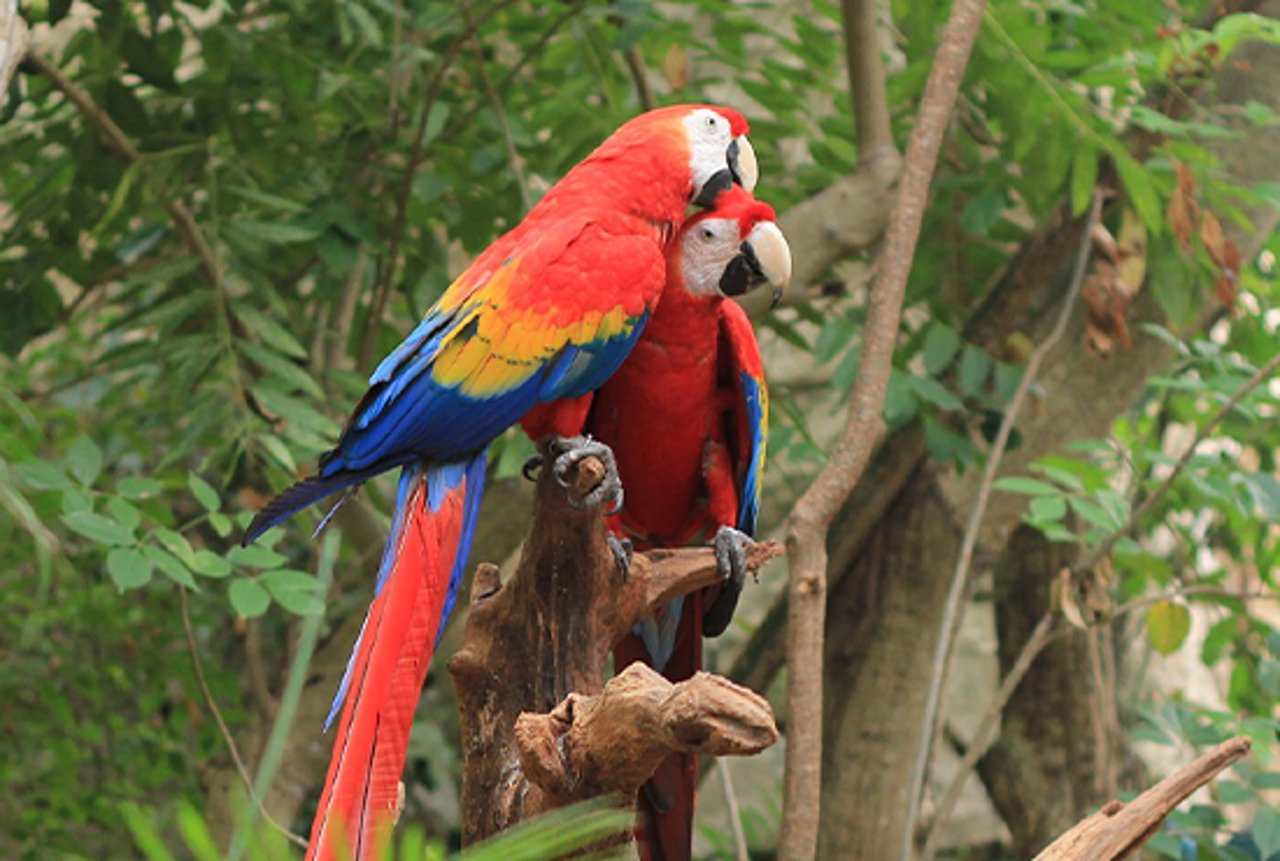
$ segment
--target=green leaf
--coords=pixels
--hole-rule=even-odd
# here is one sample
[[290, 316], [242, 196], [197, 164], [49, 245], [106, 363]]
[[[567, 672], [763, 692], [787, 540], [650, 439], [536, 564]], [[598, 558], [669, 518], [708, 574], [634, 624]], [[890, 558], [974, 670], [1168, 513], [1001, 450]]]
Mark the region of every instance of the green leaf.
[[1268, 771], [1255, 774], [1249, 783], [1256, 789], [1264, 789], [1269, 790], [1280, 789], [1280, 771]]
[[1073, 216], [1078, 217], [1084, 214], [1091, 202], [1096, 184], [1099, 158], [1097, 150], [1087, 141], [1082, 140], [1077, 142], [1074, 152], [1071, 179], [1071, 204]]
[[243, 618], [254, 618], [265, 613], [270, 603], [270, 595], [265, 588], [255, 580], [247, 578], [241, 578], [231, 582], [228, 593], [231, 604], [236, 613]]
[[1163, 600], [1154, 605], [1148, 612], [1146, 622], [1148, 640], [1157, 651], [1166, 656], [1178, 650], [1186, 639], [1190, 629], [1190, 613], [1185, 605], [1169, 600]]
[[1125, 152], [1115, 152], [1115, 157], [1117, 168], [1124, 185], [1126, 195], [1137, 211], [1150, 234], [1157, 235], [1163, 231], [1163, 213], [1159, 198], [1149, 176], [1148, 170]]
[[236, 316], [264, 345], [286, 356], [297, 359], [305, 359], [308, 351], [289, 331], [267, 315], [249, 307], [237, 308]]
[[189, 567], [193, 564], [194, 556], [193, 550], [185, 537], [172, 529], [164, 528], [159, 528], [151, 535], [157, 540], [173, 555]]
[[1033, 478], [1017, 476], [1001, 477], [993, 483], [993, 489], [1014, 493], [1036, 496], [1053, 496], [1060, 497], [1064, 494], [1061, 489], [1045, 482]]
[[255, 438], [262, 446], [265, 451], [288, 473], [296, 472], [296, 462], [286, 446], [279, 438], [270, 434], [259, 434]]
[[291, 569], [277, 569], [263, 574], [259, 580], [267, 589], [276, 602], [288, 611], [298, 615], [314, 615], [323, 611], [324, 605], [322, 598], [323, 585], [315, 577], [305, 572]]
[[952, 328], [944, 324], [937, 324], [929, 328], [923, 347], [923, 358], [925, 370], [932, 376], [937, 376], [950, 365], [961, 345], [960, 335]]
[[217, 491], [193, 471], [188, 473], [188, 485], [196, 499], [207, 512], [214, 512], [221, 509], [221, 501]]
[[163, 491], [164, 487], [163, 483], [155, 479], [145, 477], [130, 476], [121, 479], [116, 486], [117, 493], [124, 497], [132, 499], [141, 499], [154, 496]]
[[101, 544], [114, 545], [132, 545], [134, 541], [133, 532], [114, 520], [91, 511], [84, 510], [62, 515], [63, 522], [74, 531]]
[[147, 861], [175, 861], [174, 857], [169, 851], [157, 827], [134, 802], [126, 802], [120, 805], [121, 814], [133, 836], [135, 845]]
[[1060, 496], [1038, 496], [1031, 499], [1029, 507], [1030, 514], [1036, 521], [1056, 521], [1062, 519], [1067, 511], [1067, 504], [1064, 498]]
[[147, 545], [142, 549], [150, 562], [158, 568], [168, 577], [178, 583], [194, 590], [199, 590], [195, 582], [188, 567], [176, 557], [167, 551], [155, 545]]
[[992, 369], [992, 361], [985, 351], [973, 345], [966, 345], [961, 356], [958, 372], [958, 384], [961, 392], [968, 397], [976, 397], [981, 394]]
[[71, 483], [59, 465], [41, 460], [19, 462], [13, 469], [26, 486], [36, 490], [63, 490], [72, 487]]
[[1260, 858], [1268, 859], [1280, 849], [1280, 814], [1273, 808], [1267, 805], [1261, 805], [1256, 812], [1253, 829], [1254, 840], [1258, 847]]
[[66, 460], [70, 473], [84, 486], [90, 486], [101, 472], [103, 459], [101, 451], [95, 443], [87, 437], [82, 436], [76, 439], [71, 445], [67, 454]]
[[135, 531], [141, 522], [142, 516], [140, 511], [122, 498], [113, 496], [107, 498], [106, 507], [109, 516], [131, 532]]
[[132, 547], [116, 547], [107, 554], [106, 561], [107, 571], [121, 590], [131, 589], [141, 587], [150, 581], [152, 576], [152, 564], [141, 551]]
[[232, 565], [227, 559], [210, 550], [203, 548], [194, 552], [190, 565], [191, 569], [203, 576], [214, 578], [222, 578], [228, 576], [232, 571]]
[[963, 411], [964, 407], [963, 403], [937, 380], [932, 377], [925, 377], [909, 375], [907, 379], [917, 397], [945, 411]]
[[259, 544], [254, 544], [247, 547], [234, 547], [227, 553], [227, 560], [234, 565], [261, 568], [279, 568], [288, 560], [284, 556]]
[[308, 226], [243, 218], [238, 218], [231, 221], [232, 226], [246, 236], [261, 242], [277, 245], [291, 244], [311, 241], [318, 237], [325, 229], [323, 225], [312, 225]]
[[1223, 804], [1238, 804], [1253, 801], [1256, 797], [1256, 793], [1240, 782], [1232, 779], [1220, 779], [1215, 783], [1218, 794], [1218, 800]]
[[233, 525], [231, 519], [227, 515], [217, 512], [209, 514], [209, 522], [219, 537], [224, 538], [228, 537], [232, 531]]

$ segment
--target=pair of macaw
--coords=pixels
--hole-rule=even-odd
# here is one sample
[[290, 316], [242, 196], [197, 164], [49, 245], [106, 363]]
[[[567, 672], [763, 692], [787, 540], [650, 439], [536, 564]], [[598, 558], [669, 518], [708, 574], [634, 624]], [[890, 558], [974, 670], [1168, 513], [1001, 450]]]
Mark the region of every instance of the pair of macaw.
[[[728, 108], [694, 105], [653, 110], [623, 125], [544, 196], [519, 225], [498, 239], [463, 272], [404, 341], [381, 362], [336, 447], [321, 458], [318, 472], [271, 500], [246, 530], [245, 544], [311, 503], [397, 466], [402, 468], [395, 512], [372, 603], [328, 718], [342, 711], [332, 759], [313, 827], [307, 858], [333, 859], [341, 843], [355, 860], [375, 857], [393, 822], [411, 722], [433, 649], [458, 593], [484, 485], [487, 445], [516, 421], [536, 440], [550, 433], [567, 439], [559, 459], [575, 460], [598, 449], [591, 437], [612, 447], [627, 496], [611, 528], [643, 547], [712, 539], [726, 577], [724, 585], [677, 603], [618, 647], [619, 666], [639, 658], [680, 679], [698, 669], [702, 633], [717, 634], [729, 623], [745, 571], [743, 545], [756, 524], [765, 447], [767, 402], [759, 353], [749, 322], [739, 306], [724, 299], [770, 283], [778, 295], [790, 277], [790, 254], [770, 207], [752, 198], [757, 169], [743, 116]], [[652, 858], [687, 857], [691, 838], [694, 766], [689, 758], [666, 762], [643, 799], [649, 813], [646, 849]], [[616, 475], [600, 491], [620, 498]], [[703, 210], [685, 218], [690, 202]]]

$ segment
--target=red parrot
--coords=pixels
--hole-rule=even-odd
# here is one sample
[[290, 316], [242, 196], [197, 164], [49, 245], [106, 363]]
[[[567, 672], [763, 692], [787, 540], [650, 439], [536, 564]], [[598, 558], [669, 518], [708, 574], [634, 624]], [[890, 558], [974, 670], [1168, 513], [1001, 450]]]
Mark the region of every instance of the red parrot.
[[[328, 719], [342, 708], [332, 759], [313, 826], [307, 859], [332, 859], [343, 846], [356, 861], [376, 857], [394, 822], [409, 729], [432, 653], [461, 583], [484, 483], [486, 448], [495, 437], [538, 407], [532, 429], [565, 435], [582, 424], [582, 398], [607, 380], [627, 356], [654, 310], [665, 283], [665, 247], [691, 202], [704, 207], [731, 186], [754, 187], [757, 169], [742, 115], [723, 107], [687, 105], [654, 110], [627, 122], [553, 187], [516, 227], [498, 239], [463, 272], [404, 341], [380, 363], [335, 448], [321, 458], [317, 473], [281, 493], [258, 514], [245, 533], [246, 544], [299, 510], [342, 489], [349, 493], [369, 478], [399, 466], [402, 470], [396, 507], [372, 602]], [[553, 467], [558, 471], [602, 447], [588, 440], [569, 440]], [[616, 475], [603, 483], [587, 506], [621, 494]]]
[[[645, 623], [615, 647], [615, 665], [620, 669], [638, 659], [653, 666], [674, 682], [686, 679], [701, 667], [702, 637], [720, 635], [731, 620], [745, 574], [744, 545], [756, 527], [767, 432], [767, 396], [758, 344], [742, 306], [726, 299], [767, 282], [773, 284], [775, 303], [791, 274], [790, 252], [771, 208], [736, 187], [721, 194], [713, 210], [690, 217], [667, 252], [667, 279], [660, 303], [624, 364], [594, 395], [585, 431], [612, 449], [625, 493], [623, 506], [610, 523], [615, 532], [643, 549], [713, 541], [725, 583], [672, 602], [662, 617]], [[641, 792], [640, 805], [646, 820], [640, 832], [642, 858], [667, 861], [690, 858], [697, 756], [676, 754], [666, 759]]]

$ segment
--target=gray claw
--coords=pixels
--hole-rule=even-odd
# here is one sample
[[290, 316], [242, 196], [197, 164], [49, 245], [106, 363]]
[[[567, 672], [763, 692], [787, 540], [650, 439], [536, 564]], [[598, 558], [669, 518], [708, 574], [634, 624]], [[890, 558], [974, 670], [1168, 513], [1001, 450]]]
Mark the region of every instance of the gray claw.
[[521, 473], [524, 478], [529, 481], [536, 481], [538, 470], [542, 467], [544, 460], [541, 455], [535, 454], [526, 460], [521, 469]]
[[551, 444], [550, 451], [554, 455], [553, 472], [557, 482], [564, 488], [571, 484], [571, 472], [578, 463], [588, 457], [596, 457], [605, 465], [606, 473], [601, 483], [580, 500], [570, 502], [576, 509], [589, 509], [608, 501], [610, 505], [606, 514], [613, 514], [621, 508], [623, 503], [623, 489], [613, 452], [607, 445], [584, 436], [558, 439]]
[[613, 552], [621, 572], [622, 579], [625, 584], [629, 578], [631, 562], [634, 554], [634, 547], [632, 541], [626, 538], [619, 539], [611, 532], [607, 534], [606, 539], [610, 548]]
[[[744, 581], [748, 572], [746, 552], [746, 546], [753, 541], [751, 537], [733, 527], [723, 526], [718, 531], [713, 542], [717, 564], [724, 578], [719, 592], [703, 614], [704, 636], [713, 637], [723, 633], [732, 619]], [[752, 577], [758, 581], [758, 575]]]

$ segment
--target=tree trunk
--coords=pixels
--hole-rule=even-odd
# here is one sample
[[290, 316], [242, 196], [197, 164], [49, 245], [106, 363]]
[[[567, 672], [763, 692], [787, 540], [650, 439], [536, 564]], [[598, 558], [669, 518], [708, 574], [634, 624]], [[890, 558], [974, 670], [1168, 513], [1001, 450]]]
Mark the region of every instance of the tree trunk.
[[917, 468], [873, 536], [842, 578], [843, 588], [829, 597], [825, 642], [826, 702], [820, 859], [859, 861], [881, 861], [896, 857], [905, 810], [919, 717], [923, 708], [939, 617], [947, 590], [947, 579], [936, 575], [949, 569], [959, 549], [959, 535], [929, 467]]
[[[1122, 761], [1123, 747], [1115, 698], [1114, 651], [1108, 628], [1100, 627], [1085, 631], [1075, 630], [1045, 648], [1005, 707], [1000, 738], [978, 763], [978, 772], [996, 808], [1011, 831], [1013, 857], [1029, 858], [1091, 810], [1116, 794], [1117, 764]], [[1052, 574], [1075, 562], [1075, 546], [1049, 543], [1038, 531], [1024, 525], [1015, 532], [994, 573], [995, 620], [1001, 676], [1008, 673], [1040, 617], [1049, 609]]]

